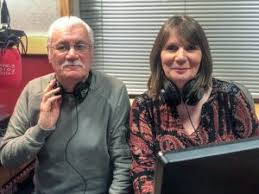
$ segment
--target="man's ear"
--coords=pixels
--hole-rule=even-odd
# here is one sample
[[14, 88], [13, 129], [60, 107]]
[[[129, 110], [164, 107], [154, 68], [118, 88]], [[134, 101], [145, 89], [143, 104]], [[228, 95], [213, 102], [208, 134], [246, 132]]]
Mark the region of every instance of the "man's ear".
[[51, 53], [49, 47], [47, 47], [48, 56], [48, 60], [50, 64], [52, 62], [52, 58]]
[[95, 59], [95, 55], [94, 50], [91, 50], [91, 56], [93, 62]]
[[50, 39], [48, 39], [47, 42], [47, 46], [46, 47], [48, 55], [48, 60], [50, 64], [52, 60], [52, 58], [50, 49], [49, 45], [50, 47]]

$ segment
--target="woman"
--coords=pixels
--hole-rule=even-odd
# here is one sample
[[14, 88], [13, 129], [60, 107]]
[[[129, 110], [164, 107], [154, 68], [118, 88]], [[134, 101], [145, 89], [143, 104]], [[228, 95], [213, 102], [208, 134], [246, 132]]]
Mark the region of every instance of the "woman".
[[253, 105], [249, 101], [246, 95], [236, 84], [216, 79], [212, 77], [212, 61], [209, 46], [204, 32], [200, 25], [194, 19], [187, 16], [177, 16], [171, 18], [161, 27], [154, 44], [150, 57], [150, 61], [151, 75], [148, 82], [148, 91], [135, 99], [132, 106], [130, 121], [130, 136], [129, 141], [133, 158], [131, 169], [134, 189], [136, 194], [153, 193], [153, 180], [156, 155], [158, 151], [167, 152], [165, 151], [183, 149], [188, 147], [197, 146], [214, 143], [227, 142], [258, 135], [258, 122]]

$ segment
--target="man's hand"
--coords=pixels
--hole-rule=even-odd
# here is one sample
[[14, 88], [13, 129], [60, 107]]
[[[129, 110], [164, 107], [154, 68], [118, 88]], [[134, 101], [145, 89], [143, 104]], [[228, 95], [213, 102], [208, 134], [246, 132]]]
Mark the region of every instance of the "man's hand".
[[42, 100], [40, 106], [40, 111], [38, 123], [39, 127], [46, 130], [55, 128], [56, 123], [59, 117], [60, 112], [60, 108], [62, 100], [61, 95], [56, 95], [60, 90], [60, 88], [53, 88], [55, 84], [56, 80], [51, 80], [47, 87], [46, 88], [43, 93]]

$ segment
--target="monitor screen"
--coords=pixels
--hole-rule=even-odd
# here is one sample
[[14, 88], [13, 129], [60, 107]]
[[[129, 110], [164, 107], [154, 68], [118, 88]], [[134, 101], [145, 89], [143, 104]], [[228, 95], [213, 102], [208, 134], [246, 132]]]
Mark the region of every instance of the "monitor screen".
[[231, 143], [220, 144], [201, 147], [189, 148], [177, 151], [172, 151], [165, 153], [159, 152], [156, 165], [154, 185], [155, 194], [255, 194], [259, 193], [259, 138], [250, 138], [248, 139], [242, 140]]

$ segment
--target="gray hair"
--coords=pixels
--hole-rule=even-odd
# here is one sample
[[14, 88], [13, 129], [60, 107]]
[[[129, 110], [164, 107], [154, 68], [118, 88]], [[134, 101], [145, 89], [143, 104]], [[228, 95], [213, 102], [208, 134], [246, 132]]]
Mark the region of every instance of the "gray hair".
[[93, 31], [89, 25], [86, 22], [79, 18], [75, 16], [63, 16], [65, 17], [61, 17], [54, 21], [50, 26], [48, 32], [48, 44], [50, 44], [52, 37], [54, 31], [57, 30], [61, 29], [67, 26], [72, 26], [78, 24], [82, 25], [87, 31], [92, 45], [94, 45], [94, 36]]

